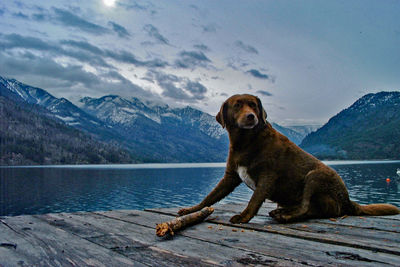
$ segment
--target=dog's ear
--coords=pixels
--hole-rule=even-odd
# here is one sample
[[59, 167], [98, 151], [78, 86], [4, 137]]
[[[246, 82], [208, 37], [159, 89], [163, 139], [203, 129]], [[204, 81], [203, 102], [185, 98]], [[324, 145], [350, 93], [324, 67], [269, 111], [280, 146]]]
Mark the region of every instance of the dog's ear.
[[264, 125], [266, 124], [267, 114], [265, 110], [262, 105], [261, 101], [257, 96], [258, 107], [259, 111], [259, 115], [258, 116], [261, 121]]
[[227, 116], [227, 112], [228, 104], [227, 102], [224, 102], [221, 107], [220, 110], [216, 116], [216, 119], [219, 124], [221, 124], [221, 125], [224, 129], [226, 125]]

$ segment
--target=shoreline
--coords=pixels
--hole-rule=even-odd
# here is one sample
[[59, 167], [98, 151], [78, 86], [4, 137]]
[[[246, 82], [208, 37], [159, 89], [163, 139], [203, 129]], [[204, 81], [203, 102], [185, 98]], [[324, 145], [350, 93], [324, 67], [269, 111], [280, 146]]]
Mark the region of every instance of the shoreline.
[[[187, 168], [223, 168], [226, 166], [226, 162], [212, 162], [208, 163], [150, 163], [128, 164], [83, 164], [51, 165], [26, 165], [4, 166], [0, 166], [0, 169], [11, 168], [59, 168], [98, 169], [106, 169], [110, 168], [117, 169], [152, 169]], [[322, 160], [323, 163], [327, 165], [349, 165], [372, 164], [391, 164], [400, 163], [400, 160]]]

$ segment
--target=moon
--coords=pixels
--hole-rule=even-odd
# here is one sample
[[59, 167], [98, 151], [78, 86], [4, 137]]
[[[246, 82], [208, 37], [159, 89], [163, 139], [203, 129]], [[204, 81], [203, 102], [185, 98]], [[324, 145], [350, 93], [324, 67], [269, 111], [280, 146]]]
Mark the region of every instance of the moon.
[[103, 0], [103, 4], [108, 7], [114, 7], [115, 5], [116, 0]]

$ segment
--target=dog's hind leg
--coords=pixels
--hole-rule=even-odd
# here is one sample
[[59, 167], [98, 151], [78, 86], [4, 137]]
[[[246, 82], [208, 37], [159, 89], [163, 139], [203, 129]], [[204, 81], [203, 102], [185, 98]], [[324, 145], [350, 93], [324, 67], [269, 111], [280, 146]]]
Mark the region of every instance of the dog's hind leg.
[[276, 220], [283, 223], [293, 221], [304, 219], [309, 217], [315, 213], [315, 208], [311, 206], [311, 199], [316, 193], [320, 193], [321, 190], [325, 191], [325, 186], [321, 186], [321, 180], [326, 174], [322, 171], [317, 170], [313, 170], [308, 173], [305, 178], [305, 183], [302, 196], [302, 199], [299, 205], [296, 205], [289, 208], [284, 208], [273, 211], [269, 214]]

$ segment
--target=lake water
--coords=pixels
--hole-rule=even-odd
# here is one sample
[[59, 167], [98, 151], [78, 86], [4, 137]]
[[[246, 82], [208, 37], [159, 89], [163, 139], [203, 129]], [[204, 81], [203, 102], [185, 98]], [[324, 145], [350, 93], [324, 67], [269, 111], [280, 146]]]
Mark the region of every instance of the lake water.
[[[163, 207], [178, 207], [194, 205], [201, 201], [216, 185], [224, 173], [224, 163], [205, 164], [157, 164], [123, 165], [59, 166], [24, 167], [0, 167], [0, 215], [40, 214], [54, 212], [94, 211], [117, 209], [139, 209]], [[391, 203], [400, 207], [400, 180], [396, 174], [396, 170], [400, 167], [400, 161], [388, 162], [326, 162], [339, 173], [344, 180], [349, 190], [351, 198], [363, 204], [374, 203]], [[242, 184], [229, 196], [221, 202], [247, 202], [253, 192]], [[388, 177], [391, 181], [387, 182]]]

